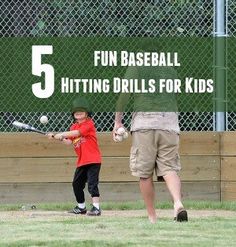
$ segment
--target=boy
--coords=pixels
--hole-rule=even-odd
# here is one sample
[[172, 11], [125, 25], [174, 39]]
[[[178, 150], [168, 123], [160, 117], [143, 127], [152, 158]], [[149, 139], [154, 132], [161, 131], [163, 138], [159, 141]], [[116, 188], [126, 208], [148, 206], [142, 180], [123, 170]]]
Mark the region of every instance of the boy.
[[[76, 153], [78, 157], [77, 162], [77, 167], [74, 174], [73, 184], [73, 189], [78, 205], [73, 209], [69, 212], [76, 214], [86, 214], [90, 216], [101, 216], [101, 210], [99, 204], [99, 198], [100, 196], [98, 187], [99, 179], [99, 175], [101, 164], [101, 156], [97, 141], [96, 132], [93, 120], [90, 117], [90, 108], [88, 103], [85, 98], [80, 97], [74, 100], [71, 111], [74, 119], [74, 122], [70, 128], [70, 131], [56, 134], [50, 133], [48, 134], [49, 138], [53, 138], [61, 141], [66, 144], [73, 144]], [[85, 202], [84, 190], [86, 182], [88, 183], [88, 190], [92, 198], [92, 202], [93, 202], [91, 210], [87, 212]]]

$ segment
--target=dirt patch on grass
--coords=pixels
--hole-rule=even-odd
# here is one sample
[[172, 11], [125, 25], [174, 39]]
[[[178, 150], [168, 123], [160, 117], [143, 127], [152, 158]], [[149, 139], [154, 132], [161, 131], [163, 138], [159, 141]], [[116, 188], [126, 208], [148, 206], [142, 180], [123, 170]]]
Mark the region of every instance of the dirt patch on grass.
[[[40, 220], [44, 220], [48, 219], [50, 220], [55, 219], [59, 217], [67, 218], [76, 217], [87, 217], [83, 215], [77, 215], [66, 212], [60, 211], [45, 211], [35, 209], [37, 210], [21, 211], [0, 211], [0, 220], [3, 219], [7, 220], [8, 219], [34, 218]], [[232, 217], [236, 217], [236, 211], [216, 210], [188, 210], [189, 219], [194, 218], [219, 217], [223, 217], [225, 218]], [[102, 210], [102, 217], [146, 217], [147, 215], [146, 210]], [[160, 209], [162, 210], [157, 210], [157, 214], [159, 218], [173, 218], [173, 210], [166, 210]]]

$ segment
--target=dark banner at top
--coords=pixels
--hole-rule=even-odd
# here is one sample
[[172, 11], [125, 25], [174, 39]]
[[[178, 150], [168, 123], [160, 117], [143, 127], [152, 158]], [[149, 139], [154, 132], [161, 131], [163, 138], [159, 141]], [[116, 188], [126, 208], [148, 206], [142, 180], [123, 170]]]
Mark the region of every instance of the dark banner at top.
[[[1, 111], [8, 112], [62, 112], [69, 111], [73, 100], [79, 97], [86, 97], [91, 104], [93, 112], [140, 111], [168, 111], [191, 112], [235, 111], [235, 92], [231, 92], [231, 97], [226, 98], [225, 92], [227, 87], [226, 79], [227, 71], [233, 72], [235, 62], [230, 63], [230, 67], [226, 67], [227, 63], [219, 64], [219, 60], [226, 61], [226, 38], [198, 38], [194, 37], [184, 38], [122, 38], [118, 37], [108, 38], [71, 38], [14, 38], [0, 38], [1, 56], [0, 63]], [[233, 53], [233, 39], [227, 39], [229, 51]], [[234, 77], [229, 79], [234, 84]]]

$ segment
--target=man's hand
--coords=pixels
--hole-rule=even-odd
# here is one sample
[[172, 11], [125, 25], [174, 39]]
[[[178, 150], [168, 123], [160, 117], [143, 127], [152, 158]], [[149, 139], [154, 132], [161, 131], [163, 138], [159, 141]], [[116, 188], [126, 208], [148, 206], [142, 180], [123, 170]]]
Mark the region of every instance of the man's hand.
[[115, 120], [115, 122], [112, 134], [113, 136], [113, 140], [116, 140], [116, 135], [118, 135], [117, 131], [120, 127], [124, 128], [123, 124], [120, 122], [116, 122]]
[[124, 112], [116, 112], [115, 114], [115, 118], [113, 132], [112, 131], [113, 139], [114, 141], [115, 139], [116, 134], [117, 136], [117, 131], [116, 133], [117, 129], [119, 129], [121, 127], [125, 128], [124, 127], [122, 123], [123, 113]]

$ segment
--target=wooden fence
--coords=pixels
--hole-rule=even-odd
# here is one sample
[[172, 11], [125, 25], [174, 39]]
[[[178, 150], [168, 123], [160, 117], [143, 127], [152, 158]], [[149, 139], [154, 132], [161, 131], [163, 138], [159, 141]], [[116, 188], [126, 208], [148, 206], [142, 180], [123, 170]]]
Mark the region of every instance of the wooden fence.
[[[0, 203], [17, 203], [60, 202], [73, 201], [74, 197], [72, 191], [71, 182], [75, 167], [75, 162], [76, 158], [72, 146], [63, 145], [57, 141], [50, 141], [45, 137], [37, 134], [27, 133], [1, 133], [0, 138]], [[221, 133], [211, 132], [182, 132], [180, 138], [180, 150], [182, 169], [180, 175], [182, 182], [182, 186], [184, 199], [193, 200], [212, 200], [216, 201], [225, 200], [236, 200], [236, 133], [232, 132], [225, 132]], [[99, 133], [98, 138], [103, 157], [103, 161], [100, 180], [100, 187], [101, 197], [103, 201], [129, 201], [140, 200], [141, 196], [139, 190], [138, 179], [130, 175], [129, 168], [129, 160], [130, 138], [121, 143], [113, 143], [110, 133]], [[170, 200], [170, 198], [164, 183], [160, 182], [155, 183], [157, 201]]]

